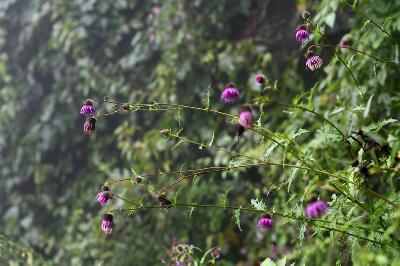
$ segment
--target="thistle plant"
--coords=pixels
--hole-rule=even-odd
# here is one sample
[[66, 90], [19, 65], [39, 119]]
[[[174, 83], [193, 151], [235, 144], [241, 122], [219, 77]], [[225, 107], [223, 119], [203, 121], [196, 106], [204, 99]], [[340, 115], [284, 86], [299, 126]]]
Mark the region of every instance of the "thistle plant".
[[[247, 0], [191, 1], [181, 0], [115, 1], [93, 0], [57, 1], [31, 0], [27, 6], [14, 0], [4, 0], [0, 7], [0, 102], [0, 138], [1, 216], [0, 265], [20, 263], [42, 265], [42, 258], [59, 265], [397, 265], [400, 260], [399, 174], [400, 170], [399, 78], [400, 2], [384, 0], [259, 1]], [[17, 242], [34, 250], [15, 248], [8, 242]]]
[[[302, 95], [294, 99], [284, 99], [272, 93], [272, 83], [276, 87], [277, 82], [269, 81], [262, 75], [256, 75], [256, 82], [262, 89], [254, 95], [247, 95], [232, 85], [225, 87], [220, 96], [222, 102], [241, 106], [238, 114], [234, 105], [227, 106], [225, 111], [213, 108], [214, 104], [211, 100], [210, 89], [203, 100], [204, 106], [192, 106], [183, 104], [157, 101], [128, 103], [118, 102], [107, 97], [90, 99], [82, 108], [84, 114], [88, 113], [92, 119], [103, 120], [127, 113], [150, 112], [175, 112], [179, 120], [178, 127], [171, 126], [167, 128], [158, 129], [160, 136], [172, 144], [171, 149], [177, 151], [182, 143], [208, 151], [211, 157], [217, 153], [223, 153], [230, 158], [229, 163], [196, 169], [162, 172], [161, 185], [155, 185], [150, 179], [161, 178], [159, 174], [136, 173], [131, 177], [106, 181], [107, 190], [99, 193], [109, 193], [108, 188], [124, 182], [130, 183], [133, 188], [142, 187], [141, 194], [132, 198], [114, 194], [125, 206], [116, 208], [110, 206], [104, 210], [102, 229], [105, 234], [119, 234], [118, 229], [114, 230], [113, 218], [119, 229], [124, 226], [117, 221], [120, 214], [137, 215], [142, 211], [161, 210], [168, 220], [168, 211], [187, 209], [191, 215], [199, 209], [222, 209], [231, 214], [240, 231], [242, 222], [241, 215], [248, 213], [254, 221], [253, 227], [263, 232], [263, 238], [270, 238], [270, 233], [280, 230], [285, 223], [295, 228], [299, 226], [298, 240], [300, 244], [304, 241], [306, 231], [324, 237], [328, 231], [332, 239], [345, 239], [345, 245], [349, 242], [384, 250], [392, 258], [399, 256], [400, 235], [397, 227], [391, 223], [398, 223], [399, 203], [399, 196], [395, 186], [385, 189], [376, 189], [370, 176], [370, 171], [386, 176], [391, 179], [398, 175], [398, 166], [393, 159], [393, 154], [398, 154], [398, 140], [388, 143], [381, 134], [381, 129], [387, 125], [397, 121], [389, 117], [385, 120], [366, 125], [359, 121], [360, 130], [355, 133], [342, 128], [329, 114], [320, 113], [315, 105], [315, 85], [307, 97]], [[275, 173], [284, 177], [282, 182], [271, 181], [268, 187], [261, 184], [266, 190], [258, 199], [251, 199], [239, 205], [231, 205], [227, 198], [228, 191], [219, 199], [215, 198], [214, 202], [198, 202], [196, 198], [186, 202], [180, 194], [182, 189], [196, 185], [195, 180], [211, 174], [231, 174], [242, 169], [257, 169], [262, 173], [269, 167], [279, 168]], [[335, 46], [321, 30], [320, 26], [313, 23], [311, 15], [306, 15], [303, 23], [295, 33], [297, 41], [305, 46], [309, 45], [306, 52], [306, 66], [310, 71], [323, 70], [324, 66], [332, 64], [337, 60], [344, 65], [354, 82], [354, 88], [358, 88], [360, 105], [370, 107], [370, 101], [364, 102], [369, 95], [358, 82], [350, 65], [345, 62], [340, 51], [346, 49], [358, 55], [364, 56], [382, 64], [398, 67], [394, 60], [379, 59], [379, 53], [371, 55], [353, 48], [347, 37]], [[185, 135], [185, 130], [181, 125], [181, 115], [186, 112], [200, 113], [213, 119], [224, 119], [240, 127], [238, 135], [248, 132], [241, 141], [245, 142], [257, 140], [257, 144], [264, 152], [248, 152], [239, 148], [219, 146], [215, 134], [209, 142], [203, 139], [195, 139]], [[291, 133], [276, 132], [267, 125], [268, 115], [267, 108], [285, 109], [294, 116], [312, 115], [310, 119], [321, 124], [318, 130], [300, 128]], [[300, 145], [302, 135], [308, 133], [311, 138], [319, 131], [326, 139], [326, 145], [337, 150], [332, 156], [345, 154], [346, 159], [339, 164], [331, 166], [320, 159], [320, 142], [314, 148], [311, 141], [309, 146]], [[171, 256], [176, 265], [194, 265], [191, 251], [183, 252], [191, 246], [173, 244]], [[270, 193], [286, 193], [287, 208], [278, 210], [270, 198]], [[333, 58], [324, 60], [313, 51], [322, 48], [334, 49]], [[112, 112], [93, 113], [94, 107], [87, 103], [95, 103], [97, 109], [104, 105], [111, 105]], [[101, 194], [97, 199], [103, 206], [109, 198]], [[317, 35], [321, 37], [318, 42], [309, 37]], [[93, 132], [94, 128], [86, 126], [85, 132]], [[300, 184], [295, 191], [291, 189], [296, 182]], [[212, 255], [215, 259], [225, 255], [216, 254]], [[238, 191], [245, 188], [232, 188]]]

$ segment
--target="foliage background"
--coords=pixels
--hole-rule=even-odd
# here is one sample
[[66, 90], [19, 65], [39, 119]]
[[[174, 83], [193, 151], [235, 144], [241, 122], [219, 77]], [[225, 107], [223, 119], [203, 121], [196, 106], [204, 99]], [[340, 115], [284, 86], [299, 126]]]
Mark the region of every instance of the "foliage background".
[[[375, 137], [389, 144], [391, 156], [386, 164], [394, 171], [389, 173], [378, 170], [367, 186], [398, 200], [399, 176], [394, 159], [399, 143], [399, 122], [372, 124], [383, 120], [400, 118], [399, 71], [398, 64], [384, 64], [346, 50], [339, 52], [352, 70], [365, 98], [361, 98], [353, 78], [329, 48], [318, 50], [326, 63], [324, 70], [314, 74], [305, 70], [304, 49], [295, 42], [294, 33], [304, 9], [311, 10], [312, 19], [335, 45], [347, 33], [355, 48], [380, 58], [398, 61], [398, 44], [367, 20], [363, 13], [374, 19], [396, 39], [400, 39], [400, 0], [359, 1], [355, 12], [338, 0], [306, 1], [221, 0], [217, 1], [195, 0], [142, 1], [134, 0], [2, 0], [0, 4], [0, 185], [1, 262], [6, 265], [18, 261], [28, 264], [83, 265], [157, 265], [174, 238], [194, 245], [205, 251], [214, 246], [222, 247], [221, 265], [257, 265], [267, 257], [284, 258], [299, 265], [332, 265], [336, 263], [362, 265], [385, 265], [395, 261], [396, 253], [334, 233], [318, 232], [313, 238], [301, 223], [277, 219], [276, 228], [261, 240], [256, 237], [255, 225], [258, 217], [250, 213], [241, 213], [241, 232], [229, 211], [197, 209], [191, 215], [183, 209], [171, 209], [167, 214], [156, 211], [141, 212], [132, 216], [118, 215], [116, 231], [111, 238], [104, 238], [99, 227], [102, 211], [94, 198], [104, 181], [132, 176], [131, 168], [138, 173], [151, 173], [222, 165], [241, 160], [220, 152], [204, 149], [185, 143], [171, 149], [177, 141], [160, 137], [157, 131], [162, 128], [184, 129], [181, 134], [207, 144], [214, 138], [215, 145], [257, 156], [266, 156], [271, 143], [260, 143], [260, 137], [250, 131], [238, 140], [228, 129], [229, 121], [211, 115], [193, 112], [140, 112], [99, 120], [94, 135], [89, 138], [82, 133], [82, 119], [78, 113], [83, 99], [108, 97], [123, 102], [171, 102], [200, 106], [211, 82], [210, 100], [212, 108], [236, 114], [240, 106], [227, 107], [220, 103], [219, 96], [225, 84], [232, 82], [242, 91], [242, 103], [250, 103], [259, 90], [254, 81], [255, 74], [263, 73], [278, 84], [277, 89], [269, 91], [270, 98], [298, 104], [308, 97], [311, 107], [330, 118], [347, 135], [361, 127], [369, 128]], [[228, 200], [232, 205], [249, 205], [251, 199], [262, 198], [270, 209], [301, 211], [313, 194], [330, 202], [335, 191], [329, 186], [314, 186], [319, 179], [305, 172], [273, 167], [250, 168], [203, 176], [185, 184], [178, 194], [182, 201], [202, 203], [214, 202], [229, 189]], [[337, 134], [311, 114], [272, 104], [264, 108], [262, 124], [272, 131], [288, 135], [307, 129], [295, 139], [302, 150], [315, 157], [326, 170], [343, 171], [359, 176]], [[356, 210], [348, 208], [348, 202], [339, 196], [329, 217], [366, 219]], [[130, 198], [139, 198], [143, 191], [128, 184], [114, 185], [113, 191]], [[381, 214], [392, 231], [398, 232], [400, 212], [386, 209]], [[159, 187], [172, 177], [161, 175], [144, 181]], [[284, 151], [277, 149], [268, 157], [278, 161], [284, 159]], [[377, 168], [376, 158], [361, 154], [361, 158]], [[15, 254], [8, 252], [10, 245], [17, 245], [21, 251]], [[160, 13], [150, 16], [153, 6], [160, 6]], [[98, 110], [111, 110], [111, 106], [96, 104]], [[123, 202], [115, 201], [113, 208], [121, 207]], [[271, 252], [273, 242], [277, 251]], [[378, 221], [368, 220], [373, 225]]]

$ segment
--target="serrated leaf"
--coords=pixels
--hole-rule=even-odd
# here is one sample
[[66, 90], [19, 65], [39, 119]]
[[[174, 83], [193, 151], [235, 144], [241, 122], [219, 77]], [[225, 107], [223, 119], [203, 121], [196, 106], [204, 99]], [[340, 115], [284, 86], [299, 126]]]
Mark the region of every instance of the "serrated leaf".
[[264, 203], [262, 199], [261, 200], [255, 199], [251, 199], [251, 204], [255, 209], [263, 211], [266, 209], [266, 204]]
[[224, 206], [225, 209], [227, 199], [228, 193], [234, 189], [230, 188], [221, 195], [220, 196], [220, 200], [219, 198], [220, 205]]
[[[235, 209], [233, 212], [233, 216], [235, 220], [235, 222], [237, 225], [240, 231], [242, 231], [240, 221], [240, 209]], [[240, 207], [241, 209], [241, 206]]]
[[365, 131], [378, 131], [383, 127], [388, 124], [396, 122], [398, 122], [398, 120], [390, 118], [390, 119], [383, 120], [376, 123], [373, 123], [367, 126], [362, 128]]

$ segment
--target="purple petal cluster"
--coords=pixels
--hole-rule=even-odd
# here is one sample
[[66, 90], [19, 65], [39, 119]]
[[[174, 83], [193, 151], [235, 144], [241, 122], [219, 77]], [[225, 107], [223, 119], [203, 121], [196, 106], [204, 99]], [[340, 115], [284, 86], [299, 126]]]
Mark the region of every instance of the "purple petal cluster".
[[226, 103], [230, 103], [230, 104], [234, 103], [238, 101], [240, 96], [240, 93], [238, 89], [232, 86], [229, 86], [224, 89], [221, 94], [221, 100]]
[[325, 214], [327, 212], [328, 206], [326, 202], [322, 200], [318, 200], [307, 205], [305, 212], [306, 212], [306, 216], [312, 218], [318, 218]]
[[93, 103], [89, 100], [85, 102], [83, 106], [82, 106], [80, 110], [80, 114], [86, 116], [90, 116], [95, 115], [96, 111], [94, 107], [93, 108]]
[[110, 200], [114, 199], [114, 195], [109, 189], [107, 186], [105, 186], [101, 189], [103, 190], [96, 195], [97, 201], [100, 205], [105, 206], [107, 204], [108, 200]]
[[95, 130], [96, 120], [94, 117], [89, 117], [91, 118], [87, 118], [84, 124], [83, 131], [84, 129], [85, 134], [90, 136], [93, 132]]
[[273, 227], [274, 225], [274, 223], [273, 218], [268, 215], [265, 215], [259, 219], [257, 223], [257, 227], [262, 230], [265, 230]]
[[312, 71], [319, 69], [323, 65], [323, 61], [318, 55], [314, 55], [312, 52], [308, 52], [306, 56], [307, 57], [306, 66], [306, 67]]
[[254, 117], [250, 109], [248, 108], [244, 108], [240, 111], [239, 116], [239, 121], [240, 125], [244, 127], [246, 129], [248, 129], [252, 127], [254, 122]]
[[101, 223], [101, 228], [104, 234], [109, 235], [113, 232], [114, 226], [113, 219], [113, 215], [111, 214], [105, 214]]
[[309, 35], [310, 35], [307, 29], [305, 28], [307, 27], [302, 26], [301, 27], [297, 29], [296, 34], [296, 40], [302, 44], [304, 44], [305, 41], [309, 39]]

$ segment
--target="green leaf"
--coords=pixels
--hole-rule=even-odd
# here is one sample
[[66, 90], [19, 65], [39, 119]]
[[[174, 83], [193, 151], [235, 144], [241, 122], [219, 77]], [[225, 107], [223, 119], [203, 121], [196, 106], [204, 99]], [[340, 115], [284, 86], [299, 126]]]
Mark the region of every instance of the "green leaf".
[[251, 204], [255, 209], [263, 211], [266, 209], [266, 204], [264, 203], [262, 199], [261, 200], [255, 199], [251, 199]]
[[[235, 220], [235, 222], [237, 225], [240, 231], [242, 231], [240, 221], [240, 209], [235, 209], [233, 212], [233, 216]], [[241, 206], [240, 207], [241, 209]]]
[[221, 195], [220, 194], [220, 198], [219, 201], [220, 205], [224, 206], [225, 209], [226, 205], [226, 204], [228, 193], [234, 189], [230, 188]]

